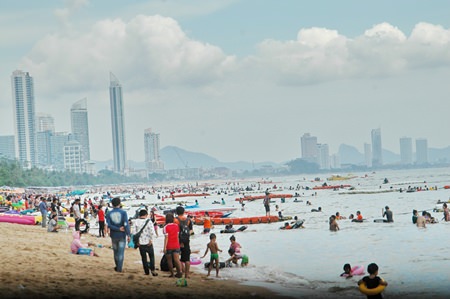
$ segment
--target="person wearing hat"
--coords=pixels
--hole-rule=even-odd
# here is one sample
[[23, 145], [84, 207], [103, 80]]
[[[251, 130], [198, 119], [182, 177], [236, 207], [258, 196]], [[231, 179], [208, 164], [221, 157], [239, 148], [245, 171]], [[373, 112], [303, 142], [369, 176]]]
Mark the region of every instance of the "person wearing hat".
[[387, 219], [383, 221], [385, 222], [389, 222], [387, 223], [394, 222], [393, 217], [393, 213], [388, 206], [385, 206], [385, 207], [384, 211], [382, 208], [382, 216], [387, 218]]
[[58, 232], [58, 230], [60, 227], [57, 222], [57, 215], [52, 213], [51, 218], [48, 223], [48, 227], [47, 232]]
[[81, 219], [80, 204], [80, 199], [81, 198], [77, 197], [73, 205], [73, 216], [75, 220], [75, 230], [78, 231], [79, 231], [80, 224], [82, 217]]

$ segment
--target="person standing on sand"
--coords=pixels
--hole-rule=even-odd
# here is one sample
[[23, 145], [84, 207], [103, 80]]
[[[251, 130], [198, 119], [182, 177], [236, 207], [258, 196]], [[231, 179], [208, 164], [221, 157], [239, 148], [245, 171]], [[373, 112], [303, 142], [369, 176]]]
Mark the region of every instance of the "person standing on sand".
[[[146, 209], [139, 210], [139, 218], [134, 221], [132, 230], [133, 234], [138, 233], [143, 228], [142, 232], [139, 238], [139, 244], [138, 244], [144, 270], [145, 275], [150, 275], [150, 270], [153, 276], [159, 275], [155, 272], [155, 260], [153, 244], [153, 239], [156, 235], [154, 230], [153, 223], [149, 217], [148, 219], [148, 213]], [[148, 255], [150, 263], [148, 263], [147, 256]]]
[[270, 195], [269, 197], [270, 193], [267, 191], [266, 190], [266, 195], [263, 202], [265, 209], [267, 218], [268, 217], [270, 217]]
[[39, 204], [39, 209], [42, 217], [41, 224], [43, 228], [45, 228], [47, 224], [47, 218], [48, 210], [45, 198], [43, 195], [40, 199], [41, 199], [40, 203]]
[[106, 219], [110, 234], [114, 256], [115, 266], [114, 270], [117, 272], [123, 272], [124, 253], [126, 245], [130, 240], [130, 228], [128, 224], [128, 218], [127, 213], [120, 208], [121, 199], [117, 197], [112, 199], [113, 209], [106, 215]]
[[185, 209], [179, 205], [176, 209], [177, 216], [174, 220], [174, 224], [175, 223], [179, 225], [179, 233], [180, 253], [181, 251], [180, 257], [180, 261], [184, 264], [184, 268], [182, 264], [183, 271], [185, 274], [185, 279], [189, 278], [190, 264], [190, 256], [191, 252], [190, 247], [190, 236], [193, 231], [193, 226], [192, 222], [185, 214]]
[[75, 230], [78, 231], [79, 229], [80, 224], [81, 220], [80, 203], [80, 199], [81, 198], [77, 197], [73, 205], [73, 216], [75, 220]]
[[[174, 217], [172, 213], [168, 213], [166, 216], [166, 224], [163, 228], [163, 233], [165, 237], [163, 251], [166, 256], [168, 266], [170, 274], [169, 277], [173, 277], [182, 278], [181, 265], [179, 258], [180, 251], [179, 232], [179, 226], [174, 223]], [[173, 269], [175, 265], [177, 272], [174, 276]]]
[[99, 231], [99, 237], [105, 237], [105, 212], [104, 212], [102, 204], [99, 204], [98, 208], [97, 217], [98, 215]]

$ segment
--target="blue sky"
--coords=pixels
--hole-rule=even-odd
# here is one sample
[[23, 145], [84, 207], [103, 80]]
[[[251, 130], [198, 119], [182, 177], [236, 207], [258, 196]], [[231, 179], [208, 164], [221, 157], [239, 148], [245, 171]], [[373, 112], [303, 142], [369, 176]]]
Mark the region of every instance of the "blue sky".
[[307, 132], [318, 137], [319, 142], [329, 144], [332, 155], [341, 143], [351, 144], [362, 150], [364, 142], [370, 142], [370, 130], [379, 127], [382, 131], [383, 147], [399, 153], [399, 137], [427, 138], [430, 147], [444, 147], [450, 145], [450, 138], [441, 132], [450, 127], [450, 121], [444, 111], [448, 108], [450, 65], [450, 2], [405, 0], [397, 1], [242, 1], [235, 0], [148, 1], [93, 0], [39, 1], [3, 1], [0, 5], [0, 27], [9, 29], [0, 32], [2, 48], [0, 82], [1, 135], [14, 134], [10, 85], [10, 75], [16, 69], [27, 71], [34, 77], [37, 111], [49, 113], [54, 117], [57, 131], [70, 131], [69, 107], [80, 98], [88, 97], [90, 129], [91, 157], [96, 160], [106, 160], [113, 156], [106, 144], [111, 144], [108, 85], [110, 70], [121, 80], [124, 91], [128, 159], [143, 160], [143, 131], [150, 127], [161, 134], [161, 145], [176, 145], [188, 150], [205, 152], [222, 160], [286, 161], [300, 156], [300, 136]]

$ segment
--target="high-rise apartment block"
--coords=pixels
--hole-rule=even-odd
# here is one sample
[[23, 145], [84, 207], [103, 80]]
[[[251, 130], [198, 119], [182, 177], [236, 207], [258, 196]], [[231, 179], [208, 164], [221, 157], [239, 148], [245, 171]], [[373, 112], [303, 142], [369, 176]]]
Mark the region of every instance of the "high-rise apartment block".
[[164, 170], [164, 165], [160, 158], [160, 133], [155, 133], [149, 128], [144, 131], [144, 139], [145, 161], [146, 167], [149, 172], [156, 172]]
[[413, 160], [412, 140], [410, 137], [403, 137], [401, 138], [400, 139], [400, 148], [401, 164], [406, 165], [412, 164]]
[[427, 139], [423, 138], [418, 138], [420, 139], [416, 139], [416, 164], [420, 165], [427, 164], [428, 162], [428, 146]]
[[15, 147], [15, 137], [12, 135], [8, 135], [4, 136], [0, 136], [0, 159], [5, 158], [10, 160], [14, 160], [16, 156]]
[[51, 115], [43, 113], [37, 113], [36, 120], [37, 118], [37, 132], [44, 132], [46, 131], [55, 132], [54, 119]]
[[365, 163], [366, 167], [371, 168], [372, 166], [372, 148], [371, 144], [367, 143], [364, 143], [364, 151]]
[[17, 70], [12, 73], [11, 79], [12, 87], [13, 108], [15, 127], [15, 143], [16, 155], [24, 167], [30, 167], [35, 165], [36, 161], [36, 132], [35, 128], [36, 124], [35, 113], [34, 84], [33, 79], [27, 72]]
[[114, 75], [113, 73], [110, 73], [110, 85], [109, 89], [110, 95], [111, 117], [112, 130], [113, 148], [114, 169], [116, 172], [123, 173], [126, 168], [126, 146], [124, 124], [124, 113], [123, 100], [122, 87], [118, 79]]
[[78, 141], [81, 147], [81, 164], [90, 160], [89, 132], [88, 120], [87, 99], [83, 98], [72, 105], [71, 110], [71, 127], [74, 140]]
[[383, 165], [382, 152], [381, 131], [381, 129], [373, 129], [371, 133], [372, 149], [372, 167], [378, 167]]
[[309, 162], [317, 163], [318, 155], [317, 141], [317, 137], [309, 135], [311, 134], [309, 133], [305, 133], [301, 138], [301, 145], [302, 159], [303, 159]]
[[318, 153], [317, 160], [320, 169], [330, 169], [330, 161], [329, 148], [328, 144], [317, 144], [317, 151]]

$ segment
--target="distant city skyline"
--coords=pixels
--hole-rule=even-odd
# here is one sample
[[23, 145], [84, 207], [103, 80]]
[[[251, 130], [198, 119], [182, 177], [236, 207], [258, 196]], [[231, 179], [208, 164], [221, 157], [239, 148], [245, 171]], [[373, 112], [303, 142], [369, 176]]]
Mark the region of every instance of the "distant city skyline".
[[161, 147], [176, 145], [187, 150], [206, 153], [223, 161], [283, 162], [299, 157], [301, 133], [308, 132], [319, 138], [318, 143], [328, 145], [330, 155], [337, 154], [340, 144], [353, 144], [363, 153], [365, 143], [372, 144], [370, 132], [375, 128], [382, 129], [382, 148], [399, 153], [399, 137], [407, 136], [413, 139], [426, 138], [428, 148], [443, 148], [450, 145], [450, 135], [442, 133], [450, 124], [446, 113], [449, 107], [450, 49], [450, 2], [410, 0], [363, 2], [355, 0], [343, 1], [262, 1], [255, 7], [255, 1], [233, 0], [195, 0], [195, 5], [188, 1], [108, 1], [104, 0], [60, 1], [3, 1], [0, 13], [0, 27], [7, 28], [0, 37], [2, 44], [0, 83], [0, 111], [5, 112], [0, 119], [0, 136], [15, 135], [13, 104], [11, 100], [11, 71], [18, 70], [28, 71], [35, 81], [35, 111], [52, 115], [58, 132], [71, 132], [71, 119], [67, 113], [76, 100], [88, 97], [90, 160], [101, 161], [113, 158], [113, 154], [107, 74], [111, 71], [116, 75], [124, 89], [124, 133], [127, 143], [126, 160], [145, 161], [143, 130], [150, 127], [157, 129], [161, 137]]

